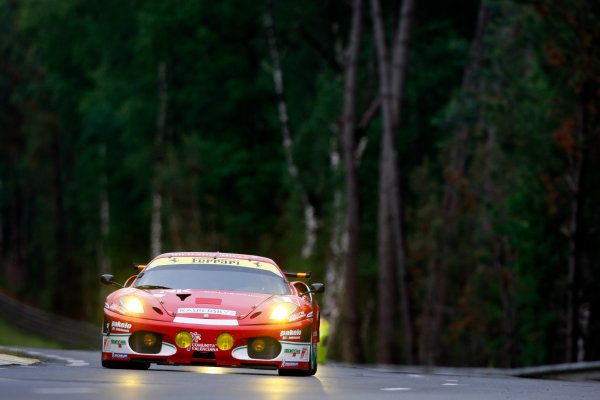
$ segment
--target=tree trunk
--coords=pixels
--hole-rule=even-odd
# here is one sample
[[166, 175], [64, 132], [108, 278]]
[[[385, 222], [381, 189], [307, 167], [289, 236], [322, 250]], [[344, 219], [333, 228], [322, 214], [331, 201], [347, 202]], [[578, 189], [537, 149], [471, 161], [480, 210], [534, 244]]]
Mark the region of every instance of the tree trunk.
[[277, 46], [271, 8], [271, 1], [267, 0], [266, 10], [263, 19], [267, 35], [270, 56], [272, 61], [272, 73], [278, 105], [278, 114], [282, 132], [282, 143], [288, 172], [296, 188], [302, 202], [305, 228], [305, 241], [302, 248], [302, 256], [307, 259], [312, 255], [316, 241], [316, 233], [318, 226], [318, 221], [315, 214], [315, 209], [309, 200], [306, 191], [299, 179], [298, 170], [293, 157], [292, 148], [293, 143], [290, 132], [288, 113], [283, 82], [283, 74], [281, 66], [280, 55]]
[[[414, 12], [414, 0], [404, 0], [401, 9], [399, 23], [393, 44], [392, 65], [388, 56], [380, 4], [378, 0], [371, 0], [371, 4], [378, 63], [383, 130], [380, 168], [378, 254], [380, 267], [379, 284], [379, 326], [378, 359], [380, 363], [390, 363], [394, 361], [394, 348], [395, 314], [396, 302], [400, 300], [404, 342], [404, 352], [408, 363], [414, 363], [416, 352], [414, 337], [414, 329], [408, 287], [408, 276], [406, 262], [407, 257], [402, 199], [398, 166], [396, 144], [396, 133], [399, 127], [401, 111], [401, 99], [403, 95], [405, 79], [407, 73], [410, 38]], [[398, 288], [400, 298], [394, 298]]]
[[100, 191], [99, 206], [100, 228], [100, 237], [98, 242], [97, 251], [99, 270], [100, 274], [108, 274], [111, 270], [110, 259], [107, 255], [106, 249], [110, 230], [110, 204], [108, 195], [107, 180], [107, 176], [105, 168], [106, 164], [106, 145], [102, 143], [99, 147], [99, 156], [102, 167], [100, 178]]
[[356, 91], [361, 38], [362, 34], [362, 0], [354, 0], [350, 36], [345, 63], [345, 75], [343, 117], [342, 126], [342, 142], [345, 182], [345, 237], [348, 239], [343, 241], [343, 302], [344, 324], [343, 349], [344, 361], [352, 363], [363, 362], [363, 357], [360, 336], [359, 291], [360, 219], [360, 200], [358, 184], [358, 169], [356, 155], [356, 142], [355, 138], [356, 124]]
[[[327, 319], [329, 326], [329, 335], [327, 341], [327, 358], [338, 359], [343, 359], [343, 352], [341, 343], [343, 335], [342, 318], [342, 311], [345, 307], [342, 298], [345, 286], [344, 277], [342, 273], [343, 259], [344, 255], [343, 251], [345, 236], [344, 231], [345, 217], [344, 202], [342, 191], [339, 184], [334, 187], [332, 211], [332, 222], [330, 226], [329, 254], [326, 265], [325, 281], [327, 289], [323, 296], [322, 319]], [[332, 175], [338, 175], [340, 172], [340, 163], [339, 144], [337, 140], [332, 140], [330, 154]], [[335, 134], [341, 136], [338, 129], [335, 129]], [[340, 124], [334, 126], [339, 128]]]
[[162, 241], [162, 189], [160, 181], [160, 176], [163, 166], [161, 153], [166, 129], [167, 99], [167, 92], [166, 61], [161, 61], [158, 66], [158, 107], [156, 127], [156, 132], [154, 142], [154, 172], [151, 197], [152, 199], [152, 208], [150, 242], [151, 258], [155, 257], [161, 253]]
[[11, 293], [16, 293], [22, 289], [27, 281], [26, 277], [27, 263], [28, 231], [28, 210], [30, 205], [29, 186], [21, 185], [15, 169], [11, 172], [14, 174], [11, 178], [15, 179], [15, 186], [10, 195], [10, 202], [12, 206], [8, 215], [8, 233], [7, 242], [8, 250], [6, 258], [1, 259], [6, 285], [9, 289]]
[[378, 289], [378, 340], [377, 359], [379, 363], [388, 364], [394, 362], [395, 348], [395, 340], [394, 333], [395, 329], [396, 287], [393, 234], [394, 234], [393, 221], [391, 212], [393, 195], [392, 196], [395, 168], [393, 164], [395, 148], [394, 143], [393, 118], [391, 96], [390, 69], [380, 4], [378, 0], [371, 0], [371, 5], [378, 66], [383, 127], [381, 150], [379, 188], [378, 223], [378, 260], [379, 266]]
[[586, 166], [589, 143], [586, 143], [586, 137], [593, 137], [586, 134], [590, 119], [589, 112], [589, 100], [591, 96], [589, 88], [593, 85], [583, 83], [582, 88], [579, 109], [579, 117], [576, 142], [578, 146], [571, 158], [571, 169], [567, 179], [572, 193], [570, 226], [568, 230], [568, 246], [569, 250], [568, 263], [567, 317], [566, 362], [573, 362], [582, 361], [585, 357], [585, 351], [580, 323], [580, 308], [582, 301], [582, 267], [585, 249], [584, 204], [587, 195], [586, 184]]
[[415, 336], [409, 289], [409, 280], [407, 264], [407, 247], [405, 235], [405, 221], [403, 209], [403, 203], [398, 168], [395, 134], [399, 130], [402, 107], [402, 100], [408, 67], [409, 48], [414, 15], [415, 0], [403, 0], [398, 26], [394, 42], [392, 58], [391, 78], [392, 90], [391, 101], [392, 123], [392, 158], [391, 162], [393, 169], [392, 175], [390, 209], [393, 222], [394, 244], [397, 267], [397, 275], [403, 326], [405, 358], [409, 364], [415, 364], [417, 351], [415, 344]]
[[[447, 288], [447, 277], [446, 264], [447, 254], [451, 251], [455, 237], [458, 234], [456, 216], [459, 206], [459, 190], [462, 183], [469, 154], [467, 150], [472, 134], [470, 126], [464, 125], [458, 127], [455, 133], [450, 146], [448, 163], [446, 167], [441, 211], [445, 229], [437, 246], [437, 252], [429, 263], [429, 267], [426, 298], [424, 305], [422, 331], [420, 343], [420, 358], [423, 363], [430, 365], [436, 364], [440, 349], [440, 338], [444, 315], [443, 310]], [[473, 95], [479, 90], [478, 75], [481, 68], [484, 51], [483, 37], [489, 21], [489, 13], [487, 7], [482, 3], [479, 10], [476, 31], [470, 50], [472, 58], [463, 75], [461, 99], [465, 99]]]
[[[53, 193], [54, 229], [54, 236], [57, 255], [56, 261], [60, 266], [57, 270], [57, 275], [54, 281], [56, 294], [54, 306], [54, 310], [60, 314], [68, 315], [76, 319], [84, 317], [84, 303], [81, 299], [83, 294], [82, 287], [82, 273], [80, 268], [74, 264], [70, 251], [69, 228], [69, 215], [65, 206], [65, 190], [63, 156], [63, 144], [61, 135], [54, 116], [48, 116], [48, 123], [52, 137]], [[69, 288], [66, 291], [60, 288]]]

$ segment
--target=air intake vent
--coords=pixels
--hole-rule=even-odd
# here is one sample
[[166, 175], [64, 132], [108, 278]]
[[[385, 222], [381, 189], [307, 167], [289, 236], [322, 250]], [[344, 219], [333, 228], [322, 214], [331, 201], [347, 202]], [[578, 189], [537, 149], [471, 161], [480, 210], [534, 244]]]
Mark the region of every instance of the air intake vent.
[[193, 355], [192, 356], [193, 359], [214, 360], [216, 359], [215, 354], [214, 352], [206, 352], [194, 351]]
[[277, 357], [280, 353], [282, 349], [281, 345], [278, 341], [271, 337], [257, 337], [248, 339], [248, 354], [250, 358], [257, 359], [273, 359]]
[[149, 354], [156, 354], [160, 352], [162, 345], [162, 335], [154, 332], [144, 331], [136, 331], [130, 336], [129, 341], [129, 345], [134, 351], [138, 353]]

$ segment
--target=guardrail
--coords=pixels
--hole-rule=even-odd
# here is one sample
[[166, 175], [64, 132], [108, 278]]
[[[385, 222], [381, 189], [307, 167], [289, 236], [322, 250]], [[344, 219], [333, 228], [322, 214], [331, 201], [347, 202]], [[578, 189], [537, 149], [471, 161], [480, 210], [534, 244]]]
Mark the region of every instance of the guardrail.
[[47, 312], [43, 310], [27, 305], [0, 293], [0, 317], [8, 321], [12, 324], [24, 331], [54, 340], [69, 348], [88, 349], [101, 349], [101, 327], [90, 323], [75, 320]]
[[[421, 366], [385, 365], [373, 365], [353, 366], [360, 368], [370, 369], [392, 373], [410, 373], [463, 376], [506, 376], [528, 378], [542, 378], [572, 380], [600, 380], [600, 361], [587, 361], [583, 362], [556, 364], [526, 367], [510, 368], [481, 368], [459, 367]], [[346, 366], [351, 367], [354, 365], [347, 365]]]

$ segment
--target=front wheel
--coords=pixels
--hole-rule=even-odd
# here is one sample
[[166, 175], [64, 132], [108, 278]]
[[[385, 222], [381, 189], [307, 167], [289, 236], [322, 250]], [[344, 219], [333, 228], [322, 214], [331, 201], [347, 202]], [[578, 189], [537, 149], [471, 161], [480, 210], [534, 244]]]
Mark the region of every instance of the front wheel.
[[317, 371], [318, 365], [318, 347], [317, 343], [313, 343], [312, 346], [310, 358], [310, 362], [309, 375], [315, 375]]
[[278, 372], [280, 376], [310, 376], [315, 375], [317, 371], [318, 363], [317, 344], [313, 343], [311, 346], [311, 353], [309, 359], [309, 368], [305, 370], [287, 369], [279, 369]]

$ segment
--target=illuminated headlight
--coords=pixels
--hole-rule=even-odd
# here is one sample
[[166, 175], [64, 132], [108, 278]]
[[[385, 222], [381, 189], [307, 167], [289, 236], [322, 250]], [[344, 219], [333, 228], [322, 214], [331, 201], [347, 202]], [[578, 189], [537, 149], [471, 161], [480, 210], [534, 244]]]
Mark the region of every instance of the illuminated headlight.
[[123, 307], [128, 311], [134, 313], [143, 313], [144, 311], [142, 303], [139, 298], [135, 297], [137, 296], [127, 295], [129, 296], [124, 296], [120, 298], [120, 302]]
[[285, 302], [286, 303], [281, 303], [276, 306], [273, 310], [270, 316], [271, 319], [278, 320], [282, 320], [286, 318], [296, 311], [298, 307], [294, 304]]

